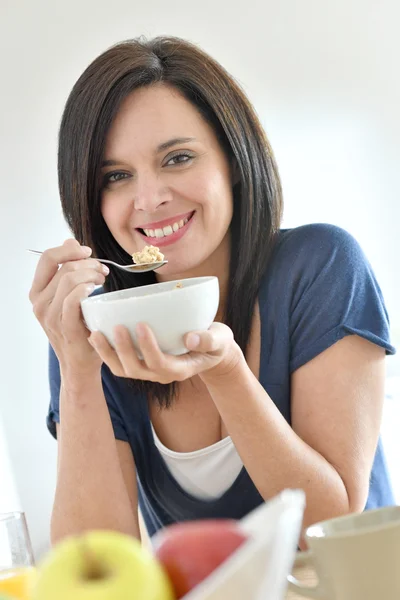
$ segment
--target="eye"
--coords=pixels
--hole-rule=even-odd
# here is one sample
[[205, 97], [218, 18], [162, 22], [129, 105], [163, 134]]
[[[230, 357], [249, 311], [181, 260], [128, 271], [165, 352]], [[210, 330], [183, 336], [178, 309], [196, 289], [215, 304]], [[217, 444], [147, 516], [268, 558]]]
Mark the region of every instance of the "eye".
[[122, 180], [130, 177], [131, 176], [127, 173], [123, 172], [110, 172], [105, 175], [103, 179], [104, 185], [106, 186], [110, 184], [115, 183]]
[[194, 157], [195, 156], [191, 153], [187, 152], [181, 152], [180, 150], [180, 152], [172, 156], [170, 156], [165, 164], [165, 166], [173, 166], [183, 164], [191, 161]]

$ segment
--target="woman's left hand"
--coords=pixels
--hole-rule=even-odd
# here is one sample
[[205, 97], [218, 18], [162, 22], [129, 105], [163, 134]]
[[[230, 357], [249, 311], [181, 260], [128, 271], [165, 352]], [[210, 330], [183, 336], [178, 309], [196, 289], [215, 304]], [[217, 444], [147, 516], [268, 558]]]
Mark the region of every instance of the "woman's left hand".
[[151, 329], [144, 322], [138, 325], [136, 331], [138, 343], [143, 360], [139, 359], [128, 330], [122, 326], [116, 327], [114, 331], [115, 337], [115, 350], [111, 347], [106, 338], [99, 332], [93, 332], [89, 340], [103, 361], [116, 376], [162, 383], [166, 384], [176, 381], [183, 381], [201, 373], [219, 376], [229, 374], [239, 362], [244, 359], [242, 351], [235, 341], [231, 329], [223, 324], [214, 322], [208, 331], [192, 332], [185, 336], [185, 344], [190, 353], [179, 356], [173, 356], [162, 352]]

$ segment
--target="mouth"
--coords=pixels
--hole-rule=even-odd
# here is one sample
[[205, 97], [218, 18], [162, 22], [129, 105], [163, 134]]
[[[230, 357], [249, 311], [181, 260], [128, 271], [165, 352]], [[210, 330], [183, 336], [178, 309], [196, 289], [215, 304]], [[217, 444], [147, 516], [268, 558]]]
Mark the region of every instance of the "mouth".
[[191, 212], [176, 216], [162, 221], [146, 224], [145, 228], [137, 228], [137, 230], [146, 241], [158, 246], [164, 246], [174, 242], [181, 238], [185, 234], [189, 227], [195, 214], [195, 210]]

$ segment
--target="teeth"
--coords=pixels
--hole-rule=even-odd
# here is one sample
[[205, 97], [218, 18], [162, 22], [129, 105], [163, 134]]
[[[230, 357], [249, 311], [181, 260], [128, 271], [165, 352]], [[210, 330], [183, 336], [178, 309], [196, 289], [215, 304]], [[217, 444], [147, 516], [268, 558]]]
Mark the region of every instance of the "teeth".
[[184, 219], [167, 226], [161, 229], [161, 228], [153, 230], [149, 229], [143, 229], [144, 232], [147, 237], [153, 237], [160, 238], [168, 236], [177, 231], [189, 221], [189, 217]]
[[172, 234], [173, 232], [173, 228], [169, 225], [163, 228], [164, 237]]

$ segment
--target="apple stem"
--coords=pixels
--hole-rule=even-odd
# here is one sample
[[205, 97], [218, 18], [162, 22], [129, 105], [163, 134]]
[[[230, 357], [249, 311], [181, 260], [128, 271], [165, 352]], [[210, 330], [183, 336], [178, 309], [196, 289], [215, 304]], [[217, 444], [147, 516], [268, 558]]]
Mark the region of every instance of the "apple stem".
[[89, 580], [97, 580], [104, 579], [107, 573], [100, 561], [86, 542], [81, 539], [80, 542], [81, 547], [81, 551], [84, 556], [84, 563], [86, 568], [85, 573], [85, 578]]

